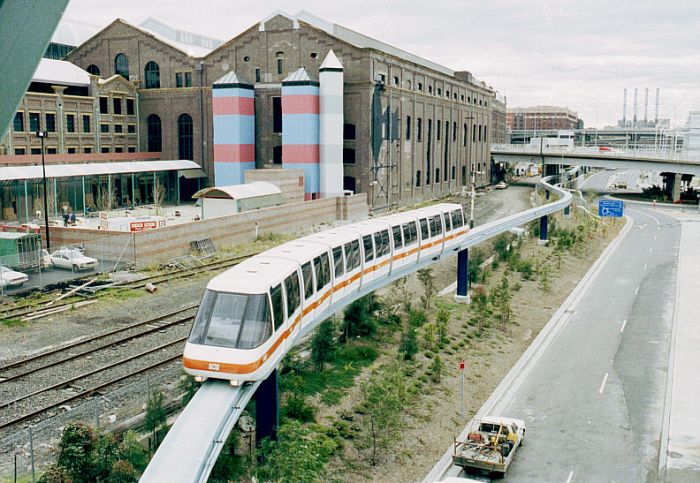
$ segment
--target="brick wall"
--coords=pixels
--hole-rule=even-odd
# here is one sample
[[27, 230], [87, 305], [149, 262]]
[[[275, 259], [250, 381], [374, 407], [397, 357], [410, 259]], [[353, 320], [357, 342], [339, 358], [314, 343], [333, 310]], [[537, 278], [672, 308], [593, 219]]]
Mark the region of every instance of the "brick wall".
[[365, 194], [286, 204], [223, 217], [181, 224], [143, 232], [131, 233], [51, 227], [51, 238], [52, 250], [62, 246], [84, 244], [86, 254], [104, 261], [119, 261], [141, 268], [158, 263], [163, 263], [175, 257], [190, 254], [190, 241], [211, 238], [217, 248], [230, 248], [238, 244], [254, 240], [256, 221], [260, 235], [268, 233], [293, 233], [341, 220], [354, 221], [365, 219], [368, 214], [367, 199]]
[[269, 182], [279, 187], [282, 192], [284, 203], [292, 203], [304, 200], [304, 191], [303, 170], [287, 169], [258, 169], [254, 170], [249, 170], [245, 172], [245, 182], [250, 183], [258, 181], [264, 181]]

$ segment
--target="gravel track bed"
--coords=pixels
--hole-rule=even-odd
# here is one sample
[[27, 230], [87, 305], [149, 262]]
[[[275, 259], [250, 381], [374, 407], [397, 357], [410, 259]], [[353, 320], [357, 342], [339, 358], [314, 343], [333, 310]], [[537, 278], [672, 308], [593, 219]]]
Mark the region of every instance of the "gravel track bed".
[[[0, 404], [8, 402], [23, 395], [51, 385], [80, 375], [145, 351], [186, 336], [190, 326], [183, 323], [144, 336], [126, 343], [113, 345], [79, 358], [48, 368], [18, 379], [4, 383], [0, 382]], [[95, 375], [105, 377], [109, 371], [104, 371]]]
[[[4, 409], [0, 418], [0, 423], [3, 423], [46, 405], [55, 403], [63, 399], [127, 374], [134, 373], [147, 366], [177, 355], [182, 353], [184, 342], [136, 359], [81, 379], [62, 388], [44, 392], [23, 400]], [[39, 415], [33, 422], [44, 418]], [[162, 340], [159, 345], [169, 343]], [[135, 378], [142, 374], [134, 374]], [[123, 355], [120, 359], [128, 356]]]
[[[66, 347], [66, 349], [55, 353], [0, 372], [0, 403], [4, 400], [2, 396], [3, 379], [32, 370], [39, 370], [49, 364], [61, 361], [68, 357], [83, 354], [86, 358], [98, 356], [100, 352], [120, 347], [124, 347], [128, 344], [138, 343], [140, 339], [126, 340], [156, 327], [165, 325], [178, 319], [182, 319], [189, 315], [193, 317], [195, 313], [194, 308], [190, 311], [181, 313], [156, 322], [140, 325], [116, 334], [106, 335], [72, 348]], [[3, 362], [3, 366], [27, 359], [27, 356]], [[148, 338], [159, 332], [145, 334], [140, 338]], [[66, 366], [62, 364], [57, 367], [47, 369], [59, 370]], [[176, 325], [162, 329], [170, 332]], [[108, 344], [110, 345], [91, 353], [95, 349]], [[76, 360], [65, 363], [67, 364], [77, 362]], [[64, 346], [70, 346], [67, 342]]]

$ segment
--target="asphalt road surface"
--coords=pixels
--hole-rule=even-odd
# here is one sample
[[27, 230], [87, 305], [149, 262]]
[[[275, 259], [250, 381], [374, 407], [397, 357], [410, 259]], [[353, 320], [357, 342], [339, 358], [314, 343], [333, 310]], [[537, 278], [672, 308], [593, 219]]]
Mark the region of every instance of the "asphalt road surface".
[[[627, 205], [627, 215], [633, 220], [633, 225], [575, 305], [569, 308], [564, 324], [544, 353], [528, 369], [527, 375], [508, 389], [502, 399], [502, 415], [525, 419], [527, 427], [525, 445], [519, 450], [508, 472], [507, 481], [598, 482], [641, 482], [657, 480], [660, 446], [673, 323], [680, 230], [679, 221], [640, 205]], [[447, 476], [457, 476], [459, 468], [453, 467]], [[468, 475], [480, 480], [484, 477]]]

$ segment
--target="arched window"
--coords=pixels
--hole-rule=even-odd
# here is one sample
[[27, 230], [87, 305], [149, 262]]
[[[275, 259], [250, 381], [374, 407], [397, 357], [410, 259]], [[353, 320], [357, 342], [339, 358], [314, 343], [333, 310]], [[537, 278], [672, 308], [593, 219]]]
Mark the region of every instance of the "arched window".
[[150, 152], [162, 152], [162, 137], [161, 120], [159, 116], [155, 114], [152, 114], [147, 117], [147, 128], [148, 150]]
[[115, 67], [115, 74], [121, 75], [123, 77], [128, 80], [129, 76], [129, 70], [128, 59], [125, 54], [121, 53], [115, 57], [114, 65]]
[[153, 61], [149, 61], [145, 67], [145, 88], [160, 88], [160, 78], [159, 65]]
[[100, 75], [100, 68], [93, 64], [91, 64], [86, 69], [89, 74], [94, 75]]
[[193, 124], [191, 116], [185, 113], [178, 116], [178, 149], [179, 159], [184, 160], [193, 160]]

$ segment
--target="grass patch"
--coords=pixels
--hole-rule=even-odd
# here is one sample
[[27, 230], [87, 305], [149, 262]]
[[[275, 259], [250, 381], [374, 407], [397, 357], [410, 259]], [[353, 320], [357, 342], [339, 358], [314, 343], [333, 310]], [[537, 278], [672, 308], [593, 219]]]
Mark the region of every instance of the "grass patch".
[[10, 328], [19, 327], [24, 327], [29, 324], [27, 322], [17, 318], [13, 318], [9, 319], [4, 319], [0, 322], [2, 326]]
[[327, 406], [334, 406], [340, 403], [345, 393], [341, 391], [336, 389], [330, 389], [321, 394], [320, 401]]

